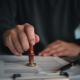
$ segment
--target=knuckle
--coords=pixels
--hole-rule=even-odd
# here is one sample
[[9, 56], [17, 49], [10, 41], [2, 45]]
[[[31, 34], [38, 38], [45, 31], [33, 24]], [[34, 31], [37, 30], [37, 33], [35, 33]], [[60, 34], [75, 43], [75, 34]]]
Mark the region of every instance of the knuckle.
[[31, 28], [32, 25], [28, 23], [26, 23], [23, 25], [30, 26]]
[[17, 28], [20, 28], [21, 25], [16, 25]]
[[25, 27], [28, 31], [29, 28], [30, 30], [33, 29], [34, 31], [34, 27], [28, 23], [25, 23]]
[[34, 27], [30, 26], [31, 27], [27, 27], [27, 30], [34, 30]]
[[10, 32], [12, 36], [15, 32], [15, 31], [13, 28]]
[[31, 24], [28, 23], [23, 24], [27, 26]]
[[22, 26], [21, 25], [17, 25], [16, 28], [17, 30], [21, 30], [22, 28]]
[[60, 40], [55, 41], [58, 42], [60, 42]]
[[62, 41], [61, 43], [64, 45], [66, 43]]
[[67, 43], [63, 41], [62, 42], [61, 41], [62, 45], [66, 45]]

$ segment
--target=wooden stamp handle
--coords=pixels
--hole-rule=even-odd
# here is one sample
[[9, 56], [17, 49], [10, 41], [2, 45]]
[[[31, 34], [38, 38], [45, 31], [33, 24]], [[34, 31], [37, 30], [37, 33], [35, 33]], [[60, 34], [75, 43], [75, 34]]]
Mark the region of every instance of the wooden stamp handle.
[[34, 61], [34, 50], [32, 45], [30, 45], [29, 52], [28, 57], [29, 55], [29, 61]]

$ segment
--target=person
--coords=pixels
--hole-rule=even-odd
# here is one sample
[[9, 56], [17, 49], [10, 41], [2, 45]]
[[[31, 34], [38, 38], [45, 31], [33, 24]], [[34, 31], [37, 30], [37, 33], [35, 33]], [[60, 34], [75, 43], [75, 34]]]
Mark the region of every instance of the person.
[[74, 31], [79, 24], [80, 20], [80, 9], [79, 4], [80, 6], [80, 0], [0, 0], [0, 38], [1, 36], [0, 40], [1, 44], [0, 45], [1, 48], [0, 53], [13, 54], [17, 56], [26, 55], [30, 45], [33, 45], [35, 50], [35, 55], [44, 56], [78, 56], [80, 52], [80, 39], [75, 39]]

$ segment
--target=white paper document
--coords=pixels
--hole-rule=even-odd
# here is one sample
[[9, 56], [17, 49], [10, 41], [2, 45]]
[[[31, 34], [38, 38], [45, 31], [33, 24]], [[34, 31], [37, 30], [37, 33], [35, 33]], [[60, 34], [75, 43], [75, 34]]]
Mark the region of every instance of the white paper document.
[[24, 80], [28, 79], [43, 78], [51, 78], [66, 77], [64, 76], [60, 76], [60, 75], [55, 73], [58, 69], [67, 64], [68, 64], [68, 62], [61, 58], [57, 57], [43, 57], [35, 56], [34, 59], [34, 63], [36, 63], [36, 66], [34, 67], [30, 67], [26, 66], [29, 61], [28, 56], [16, 57], [18, 56], [0, 56], [0, 78], [4, 80], [6, 80], [11, 79], [12, 80], [11, 78], [13, 74], [21, 74], [20, 80], [21, 78], [21, 80], [26, 79]]

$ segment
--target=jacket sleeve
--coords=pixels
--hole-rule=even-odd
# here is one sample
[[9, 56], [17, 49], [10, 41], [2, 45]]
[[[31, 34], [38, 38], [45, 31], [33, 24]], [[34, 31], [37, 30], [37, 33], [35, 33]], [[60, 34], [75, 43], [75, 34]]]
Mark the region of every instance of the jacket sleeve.
[[6, 54], [11, 53], [9, 49], [5, 46], [3, 44], [2, 36], [5, 31], [14, 27], [15, 27], [16, 23], [15, 22], [16, 13], [17, 7], [17, 0], [0, 0], [0, 54], [8, 53]]
[[76, 39], [72, 42], [80, 46], [80, 39]]

